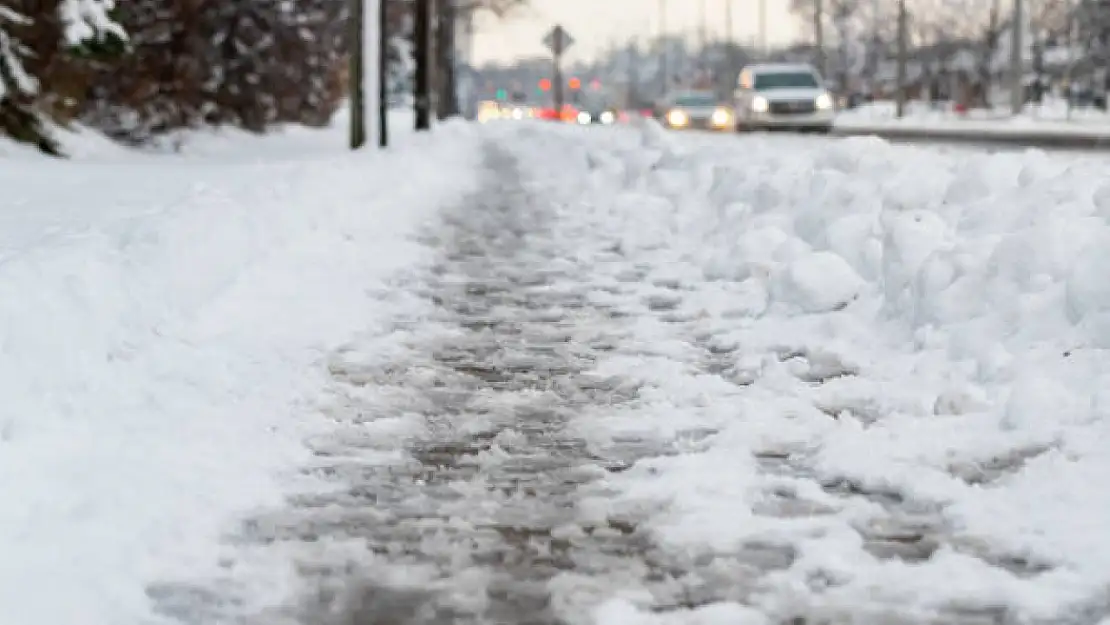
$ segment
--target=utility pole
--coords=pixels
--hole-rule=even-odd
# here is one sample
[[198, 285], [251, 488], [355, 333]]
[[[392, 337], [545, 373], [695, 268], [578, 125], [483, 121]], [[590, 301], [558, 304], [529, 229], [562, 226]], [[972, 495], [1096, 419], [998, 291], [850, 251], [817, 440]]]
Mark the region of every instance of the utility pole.
[[436, 109], [437, 119], [442, 120], [459, 114], [457, 70], [457, 47], [456, 30], [458, 22], [457, 15], [457, 0], [439, 0], [436, 18], [436, 58], [438, 97]]
[[414, 17], [415, 77], [414, 91], [415, 127], [417, 131], [430, 131], [432, 114], [433, 70], [433, 6], [434, 0], [416, 0]]
[[759, 52], [762, 57], [767, 57], [769, 52], [768, 48], [767, 29], [767, 0], [758, 0], [758, 38]]
[[359, 150], [365, 143], [366, 138], [365, 125], [364, 60], [364, 35], [365, 31], [364, 18], [364, 0], [349, 0], [349, 69], [348, 74], [350, 97], [350, 116], [349, 145], [351, 150]]
[[704, 73], [708, 73], [708, 42], [707, 5], [706, 7], [707, 0], [700, 0], [700, 23], [699, 28], [700, 50], [700, 64]]
[[735, 88], [736, 72], [735, 44], [733, 30], [733, 13], [732, 0], [724, 0], [725, 24], [725, 44], [726, 66], [729, 88], [730, 90]]
[[464, 30], [465, 34], [464, 53], [464, 62], [467, 69], [468, 87], [466, 105], [466, 117], [473, 120], [476, 115], [475, 88], [475, 75], [473, 69], [475, 34], [475, 8], [467, 5], [465, 12]]
[[658, 11], [659, 22], [660, 60], [660, 77], [661, 97], [665, 96], [668, 90], [670, 81], [669, 76], [669, 62], [666, 19], [667, 15], [667, 0], [659, 0]]
[[1011, 68], [1011, 106], [1013, 115], [1018, 115], [1022, 112], [1024, 101], [1023, 43], [1022, 38], [1024, 27], [1023, 0], [1013, 0], [1013, 5], [1011, 25], [1011, 57], [1010, 62]]
[[897, 30], [897, 74], [896, 97], [896, 118], [902, 118], [905, 112], [907, 71], [908, 23], [906, 4], [906, 0], [898, 0]]
[[378, 30], [379, 34], [378, 67], [378, 144], [380, 148], [388, 147], [388, 73], [389, 65], [388, 54], [389, 46], [388, 15], [388, 6], [389, 0], [378, 0]]
[[824, 47], [823, 24], [823, 17], [824, 13], [822, 0], [814, 0], [814, 15], [813, 19], [815, 55], [815, 65], [818, 72], [824, 79], [826, 76], [826, 65]]

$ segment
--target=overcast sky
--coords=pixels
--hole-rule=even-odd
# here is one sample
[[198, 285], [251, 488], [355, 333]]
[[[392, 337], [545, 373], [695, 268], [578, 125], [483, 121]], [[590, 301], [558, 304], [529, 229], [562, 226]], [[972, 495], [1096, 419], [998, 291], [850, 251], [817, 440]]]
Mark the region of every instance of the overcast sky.
[[[659, 0], [531, 0], [531, 6], [500, 22], [491, 19], [480, 22], [474, 46], [475, 61], [480, 63], [543, 55], [547, 53], [541, 42], [542, 37], [556, 23], [562, 24], [576, 40], [566, 57], [568, 61], [592, 57], [614, 42], [623, 43], [636, 36], [651, 36], [659, 30]], [[726, 31], [725, 8], [727, 0], [668, 0], [667, 28], [670, 33], [687, 33], [693, 37], [698, 34], [702, 1], [705, 5], [709, 37], [723, 38]], [[796, 21], [786, 14], [787, 0], [766, 0], [768, 8], [768, 39], [771, 44], [793, 41], [797, 36]], [[732, 0], [733, 34], [738, 41], [756, 41], [758, 29], [758, 0]]]

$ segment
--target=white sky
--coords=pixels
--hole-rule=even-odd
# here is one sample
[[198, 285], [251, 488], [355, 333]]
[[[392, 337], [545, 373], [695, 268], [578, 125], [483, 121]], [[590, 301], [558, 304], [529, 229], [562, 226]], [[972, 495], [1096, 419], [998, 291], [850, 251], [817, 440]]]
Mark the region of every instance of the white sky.
[[[475, 62], [508, 61], [516, 58], [546, 55], [541, 39], [553, 25], [560, 22], [571, 34], [576, 42], [566, 55], [567, 61], [592, 57], [613, 43], [623, 43], [635, 36], [648, 37], [658, 33], [660, 0], [531, 0], [531, 6], [519, 11], [499, 22], [493, 19], [483, 19], [479, 24], [473, 51]], [[674, 34], [686, 33], [693, 37], [698, 36], [702, 2], [706, 9], [709, 38], [723, 38], [727, 30], [725, 24], [726, 0], [667, 0], [667, 31]], [[766, 0], [768, 11], [768, 39], [771, 44], [789, 42], [797, 37], [795, 20], [786, 13], [787, 0]], [[758, 30], [758, 0], [732, 0], [733, 34], [736, 41], [756, 41]]]

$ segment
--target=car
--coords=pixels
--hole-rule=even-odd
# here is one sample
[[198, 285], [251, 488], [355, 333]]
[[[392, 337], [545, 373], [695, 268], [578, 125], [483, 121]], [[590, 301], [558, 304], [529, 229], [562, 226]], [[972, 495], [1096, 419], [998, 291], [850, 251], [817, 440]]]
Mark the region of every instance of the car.
[[575, 92], [572, 99], [575, 110], [573, 121], [581, 125], [589, 125], [594, 124], [609, 125], [614, 124], [620, 119], [619, 111], [608, 94], [593, 92]]
[[751, 65], [743, 68], [738, 77], [734, 100], [737, 130], [779, 128], [827, 132], [832, 129], [835, 116], [835, 99], [823, 85], [823, 79], [816, 69], [809, 64], [778, 63]]
[[662, 103], [662, 123], [670, 129], [684, 129], [695, 128], [715, 130], [732, 130], [734, 126], [734, 115], [730, 106], [721, 102], [714, 91], [704, 90], [680, 91], [666, 97]]

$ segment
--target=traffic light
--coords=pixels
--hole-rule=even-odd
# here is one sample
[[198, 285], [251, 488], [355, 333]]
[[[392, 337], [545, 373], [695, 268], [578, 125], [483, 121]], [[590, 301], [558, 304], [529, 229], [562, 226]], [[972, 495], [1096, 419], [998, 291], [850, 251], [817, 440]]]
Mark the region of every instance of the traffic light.
[[569, 81], [569, 85], [571, 89], [578, 90], [581, 86], [581, 80], [576, 77], [572, 77]]
[[496, 98], [500, 100], [502, 100], [506, 99], [507, 95], [506, 90], [503, 88], [499, 88], [496, 92]]
[[544, 78], [539, 81], [539, 88], [545, 92], [550, 90], [552, 85], [550, 79]]
[[601, 85], [600, 81], [597, 79], [593, 79], [590, 84], [592, 90], [599, 90]]

